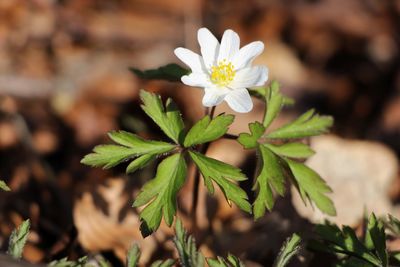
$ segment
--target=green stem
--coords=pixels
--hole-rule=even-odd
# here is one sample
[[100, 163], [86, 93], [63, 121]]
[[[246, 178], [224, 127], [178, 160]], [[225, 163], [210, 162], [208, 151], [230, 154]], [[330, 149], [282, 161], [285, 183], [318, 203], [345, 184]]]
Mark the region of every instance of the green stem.
[[[197, 210], [199, 194], [200, 176], [200, 172], [196, 165], [195, 166], [194, 182], [193, 187], [193, 194], [191, 212], [191, 218], [192, 222], [193, 230], [196, 231], [198, 227], [197, 220]], [[201, 145], [199, 149], [199, 153], [206, 154], [210, 144], [210, 142], [207, 143], [202, 145]], [[205, 115], [209, 115], [212, 119], [214, 116], [215, 111], [215, 107], [214, 105], [211, 109], [207, 108], [205, 110]]]

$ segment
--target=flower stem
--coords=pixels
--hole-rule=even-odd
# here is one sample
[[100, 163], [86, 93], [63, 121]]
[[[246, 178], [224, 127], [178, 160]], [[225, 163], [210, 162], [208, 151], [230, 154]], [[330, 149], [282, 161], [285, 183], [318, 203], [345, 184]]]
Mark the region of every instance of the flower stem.
[[[197, 210], [199, 194], [200, 174], [200, 172], [196, 165], [195, 166], [194, 178], [193, 191], [192, 205], [191, 212], [191, 218], [192, 222], [193, 230], [196, 231], [198, 227], [197, 220]], [[205, 155], [209, 147], [210, 143], [210, 142], [200, 145], [199, 152]], [[211, 109], [206, 107], [205, 111], [205, 115], [209, 115], [212, 119], [214, 116], [215, 111], [215, 107], [214, 105]]]

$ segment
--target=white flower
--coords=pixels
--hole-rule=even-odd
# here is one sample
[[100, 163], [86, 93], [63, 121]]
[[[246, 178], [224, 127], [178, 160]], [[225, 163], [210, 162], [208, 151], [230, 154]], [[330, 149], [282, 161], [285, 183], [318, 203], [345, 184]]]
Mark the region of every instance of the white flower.
[[264, 85], [268, 78], [268, 69], [263, 66], [251, 66], [252, 61], [264, 51], [264, 44], [260, 41], [253, 42], [239, 49], [240, 44], [240, 40], [237, 33], [229, 29], [225, 31], [220, 44], [214, 35], [207, 28], [202, 28], [198, 30], [198, 39], [201, 49], [201, 56], [188, 49], [179, 47], [175, 49], [175, 55], [183, 62], [191, 68], [192, 73], [181, 78], [183, 83], [190, 86], [203, 87], [205, 92], [202, 102], [204, 106], [209, 107], [217, 105], [225, 100], [234, 111], [242, 113], [248, 112], [252, 110], [253, 104], [249, 93], [246, 88]]

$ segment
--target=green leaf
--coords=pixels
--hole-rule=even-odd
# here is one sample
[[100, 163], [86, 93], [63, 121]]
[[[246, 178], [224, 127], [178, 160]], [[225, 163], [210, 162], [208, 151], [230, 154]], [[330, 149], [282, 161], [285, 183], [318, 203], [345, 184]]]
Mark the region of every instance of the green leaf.
[[258, 140], [264, 133], [266, 128], [259, 122], [255, 122], [249, 124], [250, 133], [252, 134], [245, 133], [241, 133], [237, 139], [240, 144], [242, 144], [243, 147], [247, 149], [255, 148], [258, 144]]
[[136, 150], [134, 149], [116, 145], [97, 145], [93, 150], [94, 153], [91, 153], [85, 156], [81, 161], [81, 163], [94, 167], [98, 167], [102, 166], [104, 169], [108, 169], [117, 165], [124, 161], [137, 156]]
[[211, 180], [217, 183], [221, 190], [224, 194], [229, 204], [233, 202], [243, 210], [250, 213], [251, 211], [251, 206], [248, 201], [248, 197], [245, 191], [240, 188], [239, 186], [229, 180], [242, 181], [247, 179], [240, 169], [237, 168], [225, 163], [205, 156], [199, 153], [193, 151], [189, 151], [189, 154], [199, 169], [204, 178], [205, 184], [211, 194], [215, 191]]
[[138, 244], [134, 244], [128, 251], [126, 261], [126, 267], [137, 267], [138, 265], [141, 254]]
[[181, 80], [181, 77], [190, 73], [190, 71], [176, 64], [172, 63], [164, 66], [162, 66], [156, 69], [151, 69], [143, 71], [133, 67], [129, 68], [132, 72], [140, 78], [145, 79], [153, 80], [154, 79], [164, 80], [176, 82]]
[[134, 202], [133, 206], [136, 207], [142, 206], [148, 204], [140, 213], [140, 217], [142, 222], [141, 227], [142, 235], [145, 237], [149, 235], [153, 232], [158, 229], [163, 215], [165, 221], [168, 226], [172, 226], [173, 219], [176, 212], [176, 195], [183, 185], [185, 181], [186, 173], [187, 169], [185, 160], [181, 154], [174, 154], [165, 159], [158, 165], [156, 177], [145, 184]]
[[274, 263], [273, 267], [285, 267], [294, 256], [299, 253], [300, 247], [300, 243], [301, 239], [299, 235], [295, 234], [294, 234], [289, 238], [288, 238], [282, 247], [279, 254]]
[[386, 250], [386, 239], [385, 230], [381, 221], [377, 220], [376, 216], [372, 213], [369, 219], [368, 224], [366, 235], [366, 238], [371, 240], [373, 246], [369, 248], [375, 249], [378, 256], [384, 267], [388, 265], [388, 254]]
[[315, 113], [315, 112], [312, 108], [294, 121], [279, 128], [272, 132], [267, 135], [268, 138], [277, 138], [284, 139], [297, 138], [301, 138], [319, 135], [328, 132], [329, 128], [333, 125], [333, 118], [330, 116], [321, 116]]
[[332, 216], [336, 216], [336, 211], [333, 203], [331, 199], [326, 196], [326, 193], [331, 193], [332, 191], [323, 179], [314, 171], [305, 165], [288, 159], [286, 159], [292, 173], [296, 182], [297, 182], [298, 188], [303, 199], [304, 202], [306, 197], [313, 201], [320, 210], [325, 213]]
[[282, 160], [270, 150], [267, 147], [260, 145], [259, 150], [261, 157], [262, 162], [261, 171], [257, 177], [255, 183], [254, 190], [258, 189], [258, 193], [254, 203], [253, 210], [254, 215], [255, 219], [262, 217], [265, 213], [267, 207], [270, 211], [275, 203], [274, 197], [272, 191], [272, 187], [278, 194], [283, 195], [285, 190], [285, 184], [284, 186], [285, 178], [284, 173], [283, 164]]
[[180, 220], [177, 220], [175, 230], [176, 234], [173, 240], [177, 249], [181, 267], [204, 267], [205, 261], [204, 256], [197, 250], [194, 238], [190, 235], [188, 236]]
[[[392, 251], [394, 252], [390, 252], [390, 256], [391, 260], [392, 261], [398, 265], [400, 265], [400, 251]], [[393, 262], [392, 265], [393, 266], [394, 266], [396, 265], [393, 265]]]
[[227, 258], [228, 259], [221, 258], [223, 257], [218, 256], [217, 259], [207, 258], [207, 262], [210, 267], [245, 267], [245, 265], [235, 256], [231, 254], [229, 254]]
[[220, 115], [216, 117], [211, 120], [210, 116], [206, 115], [193, 126], [187, 134], [184, 142], [184, 146], [187, 147], [208, 142], [213, 141], [223, 136], [228, 130], [229, 125], [233, 124], [234, 116], [232, 115]]
[[8, 254], [17, 259], [20, 259], [22, 256], [23, 250], [29, 234], [30, 224], [30, 220], [28, 219], [24, 221], [23, 221], [21, 225], [16, 229], [13, 230], [9, 239], [9, 244], [8, 248], [7, 253]]
[[141, 169], [148, 165], [151, 161], [155, 159], [157, 155], [155, 154], [146, 154], [148, 155], [143, 155], [138, 158], [134, 160], [127, 166], [126, 173], [132, 173], [139, 169]]
[[140, 96], [143, 103], [141, 106], [144, 111], [161, 129], [164, 133], [176, 143], [179, 144], [184, 140], [184, 125], [181, 116], [180, 112], [173, 101], [169, 97], [167, 100], [164, 108], [160, 96], [151, 93], [141, 89]]
[[171, 259], [168, 259], [164, 261], [160, 260], [158, 260], [152, 264], [151, 263], [151, 267], [171, 267], [175, 265], [175, 261]]
[[308, 145], [301, 143], [289, 143], [281, 145], [274, 145], [266, 143], [263, 145], [275, 153], [281, 156], [292, 158], [304, 159], [309, 157], [315, 154], [315, 153]]
[[369, 266], [370, 263], [374, 266], [379, 267], [387, 266], [382, 264], [381, 260], [373, 253], [366, 248], [363, 243], [359, 241], [353, 229], [347, 226], [343, 226], [343, 228], [341, 231], [336, 225], [328, 224], [321, 224], [316, 226], [316, 231], [319, 237], [319, 240], [314, 240], [309, 244], [309, 248], [316, 251], [321, 251], [334, 254], [338, 253], [341, 254], [347, 255], [351, 257], [355, 257], [366, 262], [365, 266]]
[[386, 223], [387, 228], [391, 231], [391, 233], [397, 237], [400, 237], [400, 220], [399, 220], [393, 216], [389, 214], [388, 215], [388, 221]]
[[[266, 101], [266, 96], [269, 96], [270, 90], [271, 85], [275, 83], [279, 85], [279, 83], [275, 81], [272, 81], [270, 86], [266, 87], [261, 87], [251, 88], [249, 91], [250, 95], [251, 95], [260, 99], [264, 101]], [[294, 104], [295, 103], [294, 99], [286, 96], [283, 96], [283, 99], [282, 104], [285, 106], [289, 106]]]
[[[101, 166], [105, 169], [107, 169], [115, 166], [126, 160], [146, 154], [159, 154], [168, 152], [174, 149], [175, 145], [165, 142], [145, 140], [134, 134], [123, 131], [109, 132], [110, 138], [119, 145], [102, 145], [96, 146], [93, 150], [94, 153], [87, 154], [80, 162], [84, 164], [96, 167]], [[144, 163], [138, 167], [143, 167]]]
[[4, 190], [5, 191], [11, 191], [11, 190], [3, 180], [0, 180], [0, 189]]
[[59, 260], [52, 261], [48, 266], [51, 267], [88, 267], [93, 265], [87, 265], [87, 257], [85, 256], [80, 258], [76, 261], [70, 261], [66, 258]]
[[265, 99], [266, 102], [265, 111], [263, 122], [264, 128], [268, 128], [273, 121], [278, 115], [282, 108], [284, 104], [284, 97], [280, 92], [280, 86], [278, 82], [274, 81], [272, 81], [270, 86], [266, 88]]

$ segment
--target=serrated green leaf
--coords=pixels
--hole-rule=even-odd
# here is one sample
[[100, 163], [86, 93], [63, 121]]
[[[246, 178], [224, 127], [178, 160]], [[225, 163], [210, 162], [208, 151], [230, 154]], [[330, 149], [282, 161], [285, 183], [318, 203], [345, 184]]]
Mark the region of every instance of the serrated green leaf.
[[137, 267], [138, 265], [141, 254], [141, 252], [139, 248], [138, 244], [134, 244], [128, 251], [126, 261], [126, 267]]
[[373, 246], [369, 248], [375, 249], [378, 256], [384, 267], [388, 265], [388, 254], [386, 250], [386, 239], [385, 230], [381, 221], [377, 220], [376, 216], [372, 213], [369, 219], [367, 229], [366, 237], [369, 238], [372, 242]]
[[145, 113], [160, 127], [163, 132], [177, 144], [181, 144], [184, 139], [184, 125], [181, 116], [180, 112], [174, 102], [169, 98], [166, 102], [164, 109], [160, 96], [151, 93], [141, 89], [140, 96], [143, 103], [141, 106]]
[[91, 153], [85, 156], [81, 161], [81, 163], [95, 167], [103, 167], [104, 169], [108, 169], [117, 165], [124, 161], [137, 156], [136, 150], [132, 148], [129, 148], [117, 145], [97, 145], [93, 150], [94, 153]]
[[305, 196], [315, 203], [318, 208], [323, 212], [329, 215], [334, 216], [336, 215], [336, 210], [333, 203], [331, 199], [326, 196], [326, 193], [331, 193], [332, 191], [323, 179], [314, 171], [310, 168], [303, 164], [287, 159], [285, 160], [288, 164], [300, 191], [303, 201]]
[[183, 185], [185, 181], [186, 173], [187, 169], [185, 161], [182, 154], [174, 154], [163, 160], [158, 167], [156, 177], [145, 184], [134, 202], [133, 206], [136, 207], [142, 206], [148, 204], [140, 213], [140, 217], [142, 222], [141, 227], [142, 235], [145, 237], [157, 230], [164, 214], [164, 219], [167, 225], [171, 226], [176, 212], [176, 195]]
[[29, 234], [30, 224], [30, 220], [28, 219], [24, 221], [23, 221], [21, 225], [16, 229], [13, 230], [9, 239], [9, 244], [8, 248], [7, 253], [8, 254], [17, 259], [20, 259], [22, 256], [23, 250]]
[[173, 240], [178, 252], [180, 264], [183, 267], [204, 267], [205, 261], [204, 256], [197, 250], [194, 238], [186, 233], [185, 229], [183, 227], [182, 222], [178, 219], [176, 222], [175, 232], [175, 236]]
[[238, 138], [237, 140], [244, 148], [248, 149], [255, 148], [258, 144], [258, 139], [263, 135], [265, 131], [265, 127], [259, 122], [254, 122], [249, 124], [250, 134], [248, 133], [241, 133]]
[[[104, 170], [115, 166], [126, 160], [146, 154], [152, 154], [152, 155], [165, 153], [174, 149], [175, 145], [169, 143], [157, 141], [145, 140], [134, 134], [122, 131], [109, 132], [110, 138], [119, 145], [102, 145], [96, 146], [93, 150], [94, 153], [87, 154], [81, 161], [81, 163], [95, 167], [103, 166]], [[141, 163], [143, 164], [149, 162], [143, 162], [146, 157], [139, 160], [135, 164]]]
[[4, 190], [5, 191], [11, 191], [11, 190], [6, 183], [2, 180], [0, 180], [0, 189]]
[[301, 239], [299, 235], [295, 234], [293, 234], [290, 238], [289, 237], [283, 245], [278, 256], [275, 261], [273, 267], [285, 267], [294, 256], [299, 252], [300, 248], [300, 243]]
[[275, 153], [281, 156], [292, 158], [296, 158], [303, 159], [307, 158], [315, 154], [315, 152], [307, 145], [302, 143], [298, 143], [294, 142], [296, 143], [289, 143], [281, 145], [274, 145], [266, 143], [262, 145], [265, 146]]
[[187, 147], [213, 141], [223, 136], [228, 130], [229, 125], [233, 124], [234, 116], [232, 115], [225, 115], [223, 114], [216, 117], [211, 120], [210, 116], [208, 114], [200, 120], [190, 129], [185, 138], [184, 142], [184, 146]]
[[266, 102], [263, 124], [265, 128], [268, 128], [273, 121], [278, 115], [282, 108], [284, 104], [284, 97], [280, 92], [280, 86], [278, 82], [274, 81], [272, 81], [270, 86], [266, 88], [265, 100]]
[[256, 198], [254, 202], [253, 211], [255, 219], [262, 217], [265, 213], [266, 209], [271, 210], [274, 204], [274, 197], [272, 191], [272, 187], [278, 194], [283, 195], [285, 190], [285, 179], [283, 166], [284, 162], [276, 155], [270, 150], [267, 147], [260, 145], [259, 150], [261, 158], [261, 170], [259, 174], [256, 179], [254, 190], [258, 189], [258, 193]]
[[227, 258], [228, 259], [221, 258], [223, 257], [218, 256], [217, 259], [207, 258], [207, 262], [210, 267], [245, 267], [245, 265], [235, 256], [231, 254], [229, 254]]
[[165, 142], [160, 141], [146, 140], [135, 134], [129, 132], [123, 131], [112, 131], [108, 133], [108, 134], [111, 139], [118, 144], [126, 147], [135, 149], [137, 155], [150, 154], [159, 154], [167, 152], [176, 147], [175, 145]]
[[158, 260], [150, 265], [152, 266], [150, 267], [171, 267], [175, 265], [175, 261], [171, 259], [168, 259], [164, 261], [160, 260]]
[[128, 165], [126, 169], [126, 173], [132, 173], [139, 169], [141, 169], [148, 165], [151, 161], [155, 159], [157, 155], [155, 154], [145, 154], [147, 155], [143, 155], [134, 160]]
[[156, 69], [152, 69], [146, 70], [143, 71], [133, 67], [129, 68], [132, 72], [140, 78], [144, 79], [153, 80], [155, 79], [160, 80], [164, 80], [176, 82], [181, 80], [181, 77], [190, 73], [190, 71], [176, 64], [172, 63], [164, 66], [162, 66]]
[[302, 138], [319, 135], [328, 132], [329, 128], [333, 125], [333, 118], [330, 116], [321, 116], [315, 113], [314, 109], [311, 109], [294, 121], [283, 126], [266, 135], [269, 138], [274, 138], [286, 139], [297, 138]]
[[245, 191], [236, 184], [229, 180], [242, 181], [247, 179], [240, 169], [237, 168], [225, 163], [205, 156], [197, 152], [189, 151], [189, 154], [199, 169], [204, 178], [205, 185], [206, 185], [210, 193], [213, 194], [214, 190], [211, 179], [212, 180], [217, 183], [221, 190], [224, 194], [229, 204], [230, 204], [230, 201], [234, 202], [238, 207], [247, 212], [251, 213], [251, 206], [248, 201], [248, 197]]

